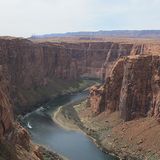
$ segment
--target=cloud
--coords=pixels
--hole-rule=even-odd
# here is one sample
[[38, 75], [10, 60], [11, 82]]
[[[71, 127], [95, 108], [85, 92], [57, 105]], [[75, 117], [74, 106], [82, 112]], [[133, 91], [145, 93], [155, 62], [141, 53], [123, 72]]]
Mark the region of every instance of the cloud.
[[156, 29], [160, 28], [160, 22], [158, 21], [160, 18], [160, 0], [152, 0], [152, 2], [149, 0], [85, 0], [23, 0], [0, 0], [0, 17], [1, 21], [0, 30], [0, 35], [26, 36], [30, 36], [32, 34], [41, 34], [58, 32], [77, 31], [101, 30], [122, 29]]

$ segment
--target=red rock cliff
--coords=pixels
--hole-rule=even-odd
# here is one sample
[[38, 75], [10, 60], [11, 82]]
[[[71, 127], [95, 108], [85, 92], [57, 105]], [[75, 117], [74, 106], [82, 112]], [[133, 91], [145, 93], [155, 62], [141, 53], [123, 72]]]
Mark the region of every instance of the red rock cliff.
[[143, 45], [128, 44], [122, 43], [105, 42], [83, 43], [47, 43], [35, 44], [28, 40], [22, 39], [0, 39], [0, 64], [5, 67], [8, 75], [8, 79], [10, 88], [10, 93], [12, 101], [16, 107], [15, 109], [18, 114], [22, 112], [31, 109], [29, 107], [45, 101], [49, 99], [53, 94], [53, 96], [61, 92], [59, 88], [61, 87], [60, 81], [64, 82], [63, 79], [65, 79], [65, 81], [78, 79], [83, 76], [92, 77], [107, 77], [110, 69], [117, 59], [123, 56], [130, 55], [134, 51], [135, 55], [141, 53], [142, 47]]
[[[160, 55], [138, 55], [136, 56], [131, 56], [123, 58], [117, 61], [112, 69], [109, 77], [107, 78], [102, 91], [100, 91], [104, 94], [99, 95], [99, 88], [91, 88], [90, 99], [91, 108], [94, 113], [100, 113], [100, 111], [105, 111], [110, 112], [119, 111], [121, 118], [126, 121], [141, 116], [148, 116], [146, 115], [155, 116], [159, 121], [159, 115], [160, 113], [159, 108], [160, 100], [159, 102], [160, 86]], [[99, 105], [103, 101], [103, 106]], [[98, 96], [98, 104], [96, 99]]]
[[13, 108], [11, 108], [11, 101], [9, 93], [9, 88], [7, 79], [4, 78], [4, 76], [6, 73], [3, 67], [4, 66], [0, 66], [0, 142], [1, 140], [12, 128], [13, 113], [12, 112]]

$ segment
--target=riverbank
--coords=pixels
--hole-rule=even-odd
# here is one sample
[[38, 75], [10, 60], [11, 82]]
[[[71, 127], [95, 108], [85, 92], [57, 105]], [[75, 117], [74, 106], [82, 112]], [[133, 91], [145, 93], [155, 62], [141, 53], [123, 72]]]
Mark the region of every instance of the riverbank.
[[[84, 90], [97, 82], [94, 80], [82, 80], [75, 82], [69, 86], [63, 89], [63, 91], [54, 97], [53, 96], [51, 100], [52, 102], [54, 98], [55, 100], [55, 97], [65, 95], [71, 95], [77, 92], [79, 92]], [[39, 148], [40, 148], [37, 153], [42, 153], [39, 156], [41, 155], [42, 157], [41, 158], [45, 160], [53, 160], [51, 159], [58, 160], [67, 160], [66, 158], [54, 152], [54, 151], [55, 150], [51, 151], [44, 147], [46, 146], [39, 146], [39, 145], [38, 143]], [[28, 129], [26, 125], [26, 122], [23, 121], [23, 116], [18, 116], [17, 119], [18, 123], [19, 122]], [[36, 107], [40, 107], [41, 105], [38, 106], [38, 103], [37, 105], [32, 107], [31, 112], [27, 115], [31, 115], [29, 114], [32, 113], [38, 108]], [[72, 127], [70, 124], [69, 128], [72, 128], [78, 130], [78, 127], [76, 125], [72, 125]], [[37, 144], [34, 145], [37, 146]], [[28, 131], [30, 132], [29, 129]]]
[[[154, 119], [150, 118], [143, 118], [128, 122], [123, 122], [118, 115], [118, 111], [112, 114], [104, 113], [97, 116], [93, 116], [91, 112], [89, 107], [87, 107], [87, 101], [84, 101], [79, 104], [74, 106], [75, 107], [70, 106], [71, 109], [65, 107], [61, 107], [61, 109], [57, 111], [58, 113], [54, 119], [56, 119], [60, 125], [61, 122], [60, 119], [68, 116], [68, 113], [72, 117], [66, 124], [62, 124], [69, 130], [70, 126], [69, 122], [75, 124], [88, 135], [93, 138], [100, 148], [106, 152], [112, 153], [126, 160], [160, 160], [159, 143], [158, 137], [156, 138], [155, 137], [159, 130], [159, 125]], [[157, 145], [151, 145], [155, 143]], [[71, 112], [70, 110], [75, 110]], [[154, 139], [158, 142], [156, 143]], [[151, 134], [151, 132], [155, 134]], [[62, 120], [65, 121], [65, 119]]]
[[97, 159], [104, 160], [108, 159], [111, 160], [115, 160], [113, 157], [108, 154], [106, 154], [99, 149], [91, 140], [91, 139], [81, 132], [77, 130], [78, 131], [71, 131], [64, 129], [56, 124], [51, 118], [53, 118], [51, 116], [55, 110], [59, 108], [60, 106], [64, 106], [66, 107], [70, 105], [75, 105], [81, 103], [81, 101], [87, 98], [88, 96], [88, 91], [82, 91], [69, 95], [61, 96], [48, 104], [47, 103], [47, 108], [46, 110], [40, 109], [33, 112], [24, 117], [24, 122], [29, 123], [32, 128], [28, 128], [34, 143], [39, 144], [45, 146], [54, 152], [55, 150], [55, 152], [68, 158], [74, 160], [92, 160], [94, 159], [99, 160]]
[[63, 128], [67, 130], [80, 131], [81, 131], [77, 124], [74, 122], [76, 121], [74, 121], [70, 118], [69, 117], [69, 116], [62, 113], [63, 112], [63, 108], [62, 106], [58, 108], [53, 114], [53, 121], [58, 125]]
[[[64, 106], [59, 107], [53, 114], [52, 117], [53, 121], [58, 125], [63, 128], [67, 130], [82, 132], [88, 136], [97, 146], [98, 148], [107, 154], [109, 153], [111, 155], [115, 156], [115, 159], [119, 159], [117, 154], [113, 152], [107, 150], [100, 144], [98, 139], [97, 139], [93, 130], [88, 127], [84, 125], [81, 119], [78, 114], [79, 114], [76, 109], [77, 105], [78, 106], [80, 105], [78, 104], [74, 105], [69, 105], [64, 107]], [[85, 101], [81, 101], [80, 104], [83, 104], [84, 102]]]

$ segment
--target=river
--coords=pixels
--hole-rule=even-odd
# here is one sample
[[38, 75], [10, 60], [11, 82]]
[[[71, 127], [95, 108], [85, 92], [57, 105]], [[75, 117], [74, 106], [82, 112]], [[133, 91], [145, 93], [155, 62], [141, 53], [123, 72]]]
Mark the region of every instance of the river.
[[80, 101], [86, 99], [88, 95], [88, 91], [81, 91], [83, 92], [79, 92], [72, 94], [68, 95], [60, 96], [56, 98], [52, 101], [47, 103], [44, 105], [40, 106], [40, 108], [26, 115], [25, 115], [23, 120], [27, 127], [27, 125], [32, 138], [32, 141], [38, 144], [43, 145], [47, 147], [51, 150], [56, 152], [66, 157], [70, 160], [116, 160], [117, 158], [103, 152], [94, 144], [90, 138], [81, 132], [77, 131], [69, 131], [64, 129], [59, 126], [53, 121], [51, 117], [53, 113], [59, 106], [72, 105], [79, 102]]

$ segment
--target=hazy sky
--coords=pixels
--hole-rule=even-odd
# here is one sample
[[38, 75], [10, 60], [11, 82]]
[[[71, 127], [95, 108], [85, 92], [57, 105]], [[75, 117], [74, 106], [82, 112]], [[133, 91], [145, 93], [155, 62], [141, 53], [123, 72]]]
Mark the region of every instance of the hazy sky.
[[109, 30], [120, 29], [160, 29], [160, 0], [0, 0], [0, 35], [24, 36], [26, 37], [35, 34], [57, 33], [60, 32], [83, 31]]

